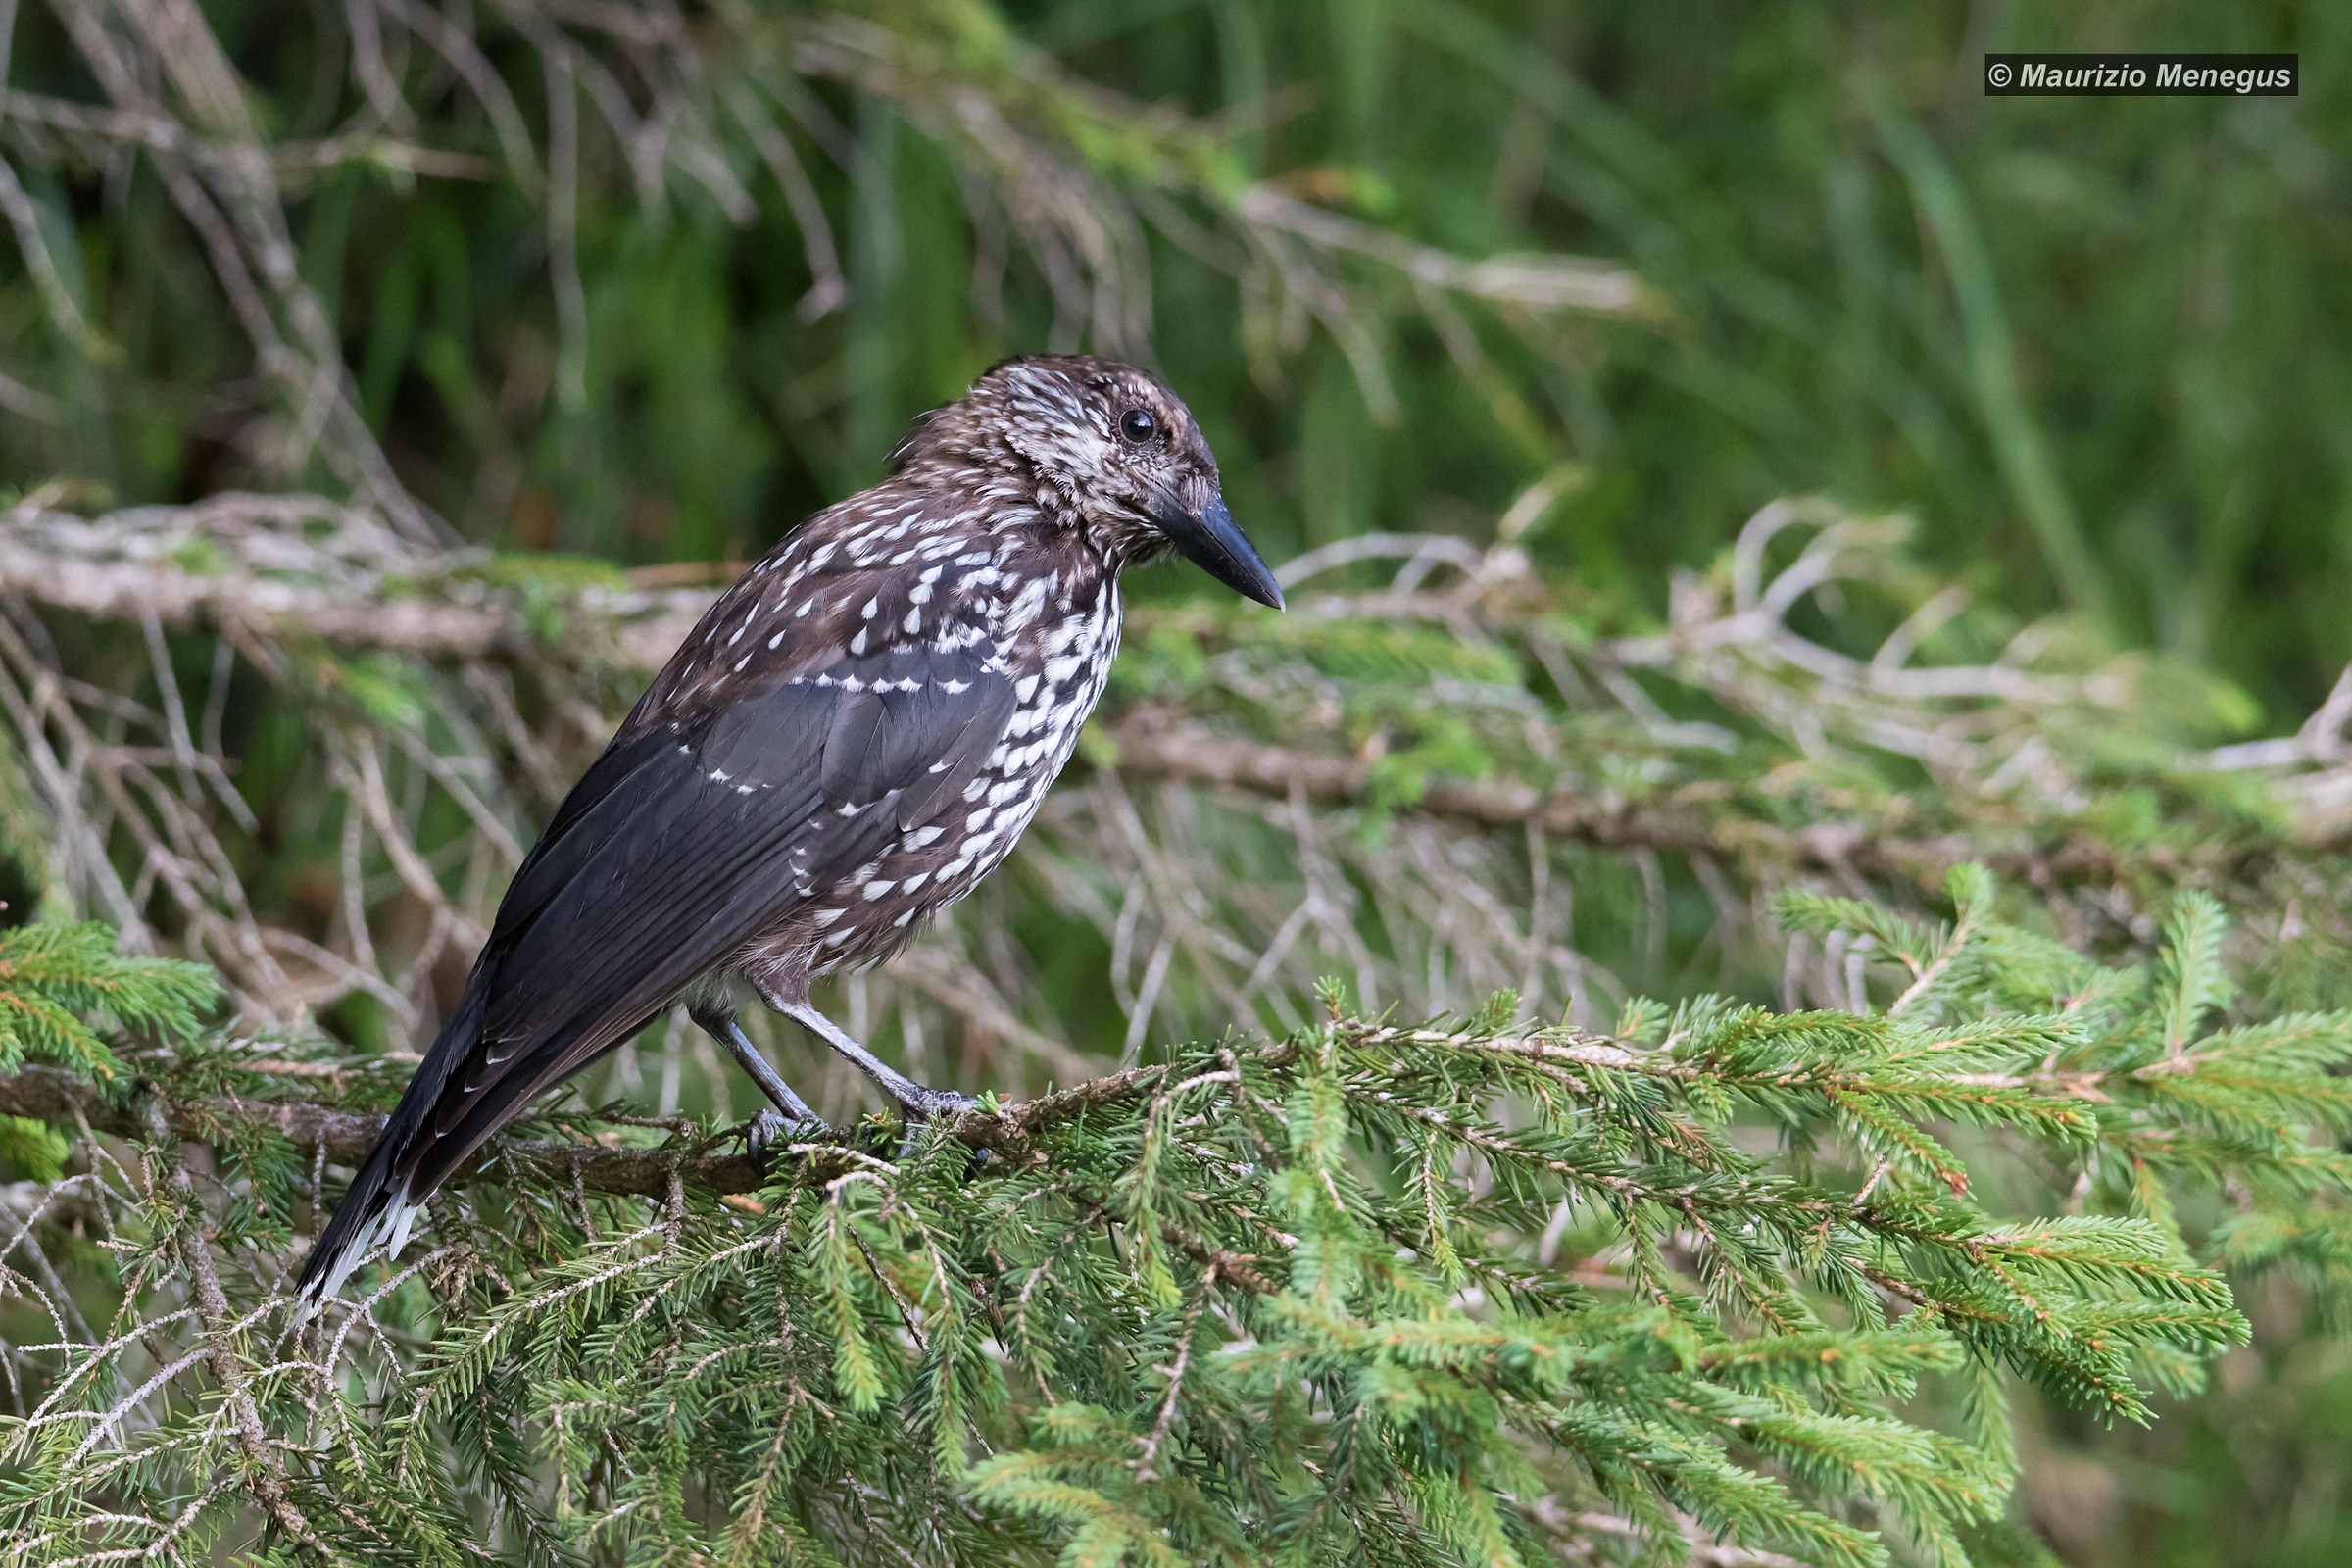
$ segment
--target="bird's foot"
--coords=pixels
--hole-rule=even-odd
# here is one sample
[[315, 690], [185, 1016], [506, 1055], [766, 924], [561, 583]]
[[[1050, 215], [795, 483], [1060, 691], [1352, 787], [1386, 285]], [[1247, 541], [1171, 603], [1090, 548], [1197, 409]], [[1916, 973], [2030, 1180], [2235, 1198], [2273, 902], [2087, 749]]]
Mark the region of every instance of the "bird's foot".
[[763, 992], [772, 1007], [810, 1030], [869, 1077], [898, 1102], [903, 1112], [906, 1135], [899, 1149], [902, 1158], [914, 1148], [923, 1125], [939, 1118], [957, 1117], [978, 1107], [982, 1102], [973, 1097], [919, 1084], [876, 1058], [868, 1050], [804, 1000], [793, 1000]]
[[761, 1111], [747, 1124], [744, 1133], [748, 1154], [757, 1173], [764, 1180], [769, 1173], [771, 1149], [778, 1145], [826, 1135], [830, 1130], [814, 1117], [789, 1119], [773, 1107]]
[[912, 1093], [900, 1097], [900, 1102], [909, 1121], [927, 1121], [939, 1117], [957, 1117], [979, 1107], [982, 1102], [976, 1097], [947, 1090], [940, 1090], [918, 1085], [909, 1085]]
[[914, 1151], [927, 1124], [938, 1119], [952, 1120], [979, 1107], [982, 1102], [977, 1097], [909, 1084], [906, 1092], [893, 1091], [904, 1111], [904, 1131], [897, 1156], [903, 1160]]

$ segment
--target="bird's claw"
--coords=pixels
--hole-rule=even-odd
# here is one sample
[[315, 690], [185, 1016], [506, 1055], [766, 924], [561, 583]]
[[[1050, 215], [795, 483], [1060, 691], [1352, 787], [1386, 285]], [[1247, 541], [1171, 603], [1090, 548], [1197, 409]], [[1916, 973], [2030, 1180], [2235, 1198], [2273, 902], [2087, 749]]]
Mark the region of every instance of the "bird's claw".
[[913, 1095], [901, 1102], [908, 1120], [925, 1122], [938, 1117], [956, 1117], [978, 1108], [981, 1102], [977, 1097], [947, 1090], [917, 1087]]
[[918, 1086], [913, 1094], [900, 1099], [904, 1116], [904, 1130], [897, 1156], [903, 1160], [911, 1153], [919, 1142], [926, 1125], [936, 1119], [953, 1119], [978, 1108], [982, 1102], [978, 1098], [960, 1093]]
[[764, 1180], [770, 1169], [770, 1151], [773, 1146], [800, 1138], [818, 1136], [826, 1131], [822, 1124], [809, 1119], [789, 1119], [773, 1107], [761, 1111], [747, 1124], [744, 1133], [748, 1154], [757, 1173]]

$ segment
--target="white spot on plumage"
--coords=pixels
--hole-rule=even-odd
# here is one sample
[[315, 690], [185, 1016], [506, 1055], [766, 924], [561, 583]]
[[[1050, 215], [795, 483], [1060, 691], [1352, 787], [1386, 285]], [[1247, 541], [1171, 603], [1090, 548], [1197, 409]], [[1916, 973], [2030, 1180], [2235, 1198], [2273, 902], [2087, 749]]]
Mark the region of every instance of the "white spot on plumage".
[[1048, 589], [1047, 583], [1041, 579], [1033, 579], [1025, 586], [1005, 612], [1004, 627], [1004, 632], [1017, 632], [1024, 629], [1042, 613]]
[[890, 893], [897, 884], [890, 880], [875, 880], [866, 883], [863, 890], [864, 898], [869, 902], [876, 901]]

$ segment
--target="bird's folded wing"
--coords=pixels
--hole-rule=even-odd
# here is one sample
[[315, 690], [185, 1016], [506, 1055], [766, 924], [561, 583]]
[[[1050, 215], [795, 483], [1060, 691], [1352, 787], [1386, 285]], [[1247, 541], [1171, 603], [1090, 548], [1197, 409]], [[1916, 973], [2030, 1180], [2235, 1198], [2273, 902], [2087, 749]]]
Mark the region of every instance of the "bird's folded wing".
[[919, 644], [897, 644], [760, 684], [676, 727], [658, 721], [616, 742], [583, 779], [515, 877], [468, 987], [482, 1022], [470, 1041], [445, 1037], [421, 1067], [395, 1121], [410, 1138], [394, 1167], [416, 1190], [429, 1190], [525, 1102], [598, 1057], [692, 982], [771, 927], [798, 903], [880, 855], [960, 797], [1004, 737], [1016, 700], [994, 644], [975, 625], [949, 625]]

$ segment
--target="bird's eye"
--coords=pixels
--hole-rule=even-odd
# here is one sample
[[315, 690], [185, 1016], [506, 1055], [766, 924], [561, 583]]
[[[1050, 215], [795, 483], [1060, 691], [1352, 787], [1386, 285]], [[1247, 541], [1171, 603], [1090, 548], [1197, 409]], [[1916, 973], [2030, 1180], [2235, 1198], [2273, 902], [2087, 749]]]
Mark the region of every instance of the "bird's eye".
[[1140, 407], [1127, 409], [1119, 417], [1118, 424], [1119, 433], [1129, 443], [1140, 446], [1149, 442], [1156, 434], [1158, 426], [1154, 416], [1148, 411]]

